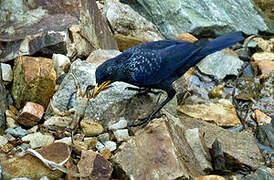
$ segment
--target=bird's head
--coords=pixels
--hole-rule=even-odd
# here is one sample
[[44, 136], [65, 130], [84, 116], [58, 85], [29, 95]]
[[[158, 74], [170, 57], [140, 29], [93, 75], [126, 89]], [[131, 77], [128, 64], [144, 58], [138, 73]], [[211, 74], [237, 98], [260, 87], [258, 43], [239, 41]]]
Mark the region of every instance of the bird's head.
[[104, 63], [97, 67], [95, 74], [96, 78], [96, 84], [95, 88], [93, 92], [93, 97], [95, 98], [102, 90], [106, 89], [108, 85], [109, 85], [116, 80], [115, 77], [116, 71], [116, 67], [114, 62], [113, 62], [112, 59], [105, 61]]

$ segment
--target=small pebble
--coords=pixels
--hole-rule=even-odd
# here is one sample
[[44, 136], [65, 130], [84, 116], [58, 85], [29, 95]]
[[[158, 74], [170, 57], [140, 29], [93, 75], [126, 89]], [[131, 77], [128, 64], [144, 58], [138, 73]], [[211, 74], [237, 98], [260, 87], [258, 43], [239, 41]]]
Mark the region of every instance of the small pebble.
[[121, 117], [123, 118], [120, 118], [120, 120], [118, 122], [111, 125], [109, 125], [108, 129], [110, 130], [114, 130], [126, 128], [127, 126], [127, 120], [126, 122], [125, 118]]
[[110, 137], [108, 133], [102, 133], [104, 134], [100, 134], [98, 137], [99, 140], [103, 143], [110, 140]]
[[106, 149], [109, 149], [111, 152], [116, 150], [117, 146], [115, 142], [111, 141], [106, 141], [104, 144]]
[[14, 129], [13, 128], [9, 128], [5, 130], [6, 135], [7, 134], [10, 134], [15, 137], [22, 137], [27, 135], [28, 133], [28, 131], [24, 129], [20, 128], [22, 127], [18, 127]]
[[98, 141], [95, 146], [97, 149], [98, 150], [101, 152], [105, 149], [105, 147], [102, 143]]
[[121, 129], [123, 130], [118, 130], [114, 131], [114, 135], [118, 142], [126, 141], [126, 140], [130, 139], [129, 132], [128, 134], [128, 129]]
[[11, 65], [3, 63], [1, 63], [2, 78], [3, 81], [6, 81], [11, 82], [13, 78], [13, 72], [11, 66]]

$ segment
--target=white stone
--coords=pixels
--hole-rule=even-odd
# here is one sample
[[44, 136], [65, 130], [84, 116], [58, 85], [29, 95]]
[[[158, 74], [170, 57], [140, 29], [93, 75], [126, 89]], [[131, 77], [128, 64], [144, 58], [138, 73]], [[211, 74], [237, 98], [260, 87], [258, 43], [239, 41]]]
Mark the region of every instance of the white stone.
[[25, 141], [30, 141], [30, 143], [29, 143], [32, 149], [36, 148], [46, 146], [54, 142], [54, 137], [51, 135], [49, 135], [45, 134], [45, 135], [39, 132], [31, 134], [29, 134], [23, 137], [22, 140]]
[[117, 141], [120, 142], [125, 141], [129, 139], [130, 139], [129, 132], [128, 134], [128, 129], [121, 129], [123, 130], [118, 130], [114, 131], [114, 135]]
[[4, 82], [5, 81], [11, 82], [13, 78], [13, 72], [11, 66], [11, 65], [3, 63], [1, 63], [2, 78]]
[[105, 147], [101, 142], [97, 142], [95, 146], [101, 153], [105, 148]]
[[52, 59], [53, 59], [54, 69], [57, 75], [58, 78], [61, 74], [65, 73], [64, 72], [64, 67], [68, 64], [70, 63], [70, 59], [66, 56], [61, 54], [53, 54]]
[[116, 150], [117, 146], [115, 142], [111, 141], [106, 141], [104, 144], [106, 149], [109, 149], [111, 152]]
[[109, 125], [108, 129], [110, 130], [114, 130], [126, 128], [127, 126], [127, 120], [126, 122], [125, 118], [121, 117], [123, 118], [119, 118], [121, 119], [117, 122], [111, 125]]
[[55, 143], [60, 142], [62, 142], [68, 145], [71, 145], [72, 144], [72, 140], [71, 137], [64, 137], [64, 138], [57, 140], [54, 141]]

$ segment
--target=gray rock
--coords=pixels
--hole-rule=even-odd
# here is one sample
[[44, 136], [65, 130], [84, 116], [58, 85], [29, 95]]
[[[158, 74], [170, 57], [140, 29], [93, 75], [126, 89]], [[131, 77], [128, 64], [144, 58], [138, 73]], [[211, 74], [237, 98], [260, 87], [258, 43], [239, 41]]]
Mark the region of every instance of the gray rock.
[[201, 133], [200, 133], [198, 128], [193, 128], [195, 129], [187, 129], [185, 132], [185, 136], [188, 143], [193, 151], [195, 155], [195, 157], [200, 164], [200, 165], [203, 170], [204, 171], [211, 170], [213, 169], [211, 163], [211, 157], [208, 149], [205, 144], [205, 142], [203, 138]]
[[52, 135], [44, 134], [43, 134], [39, 132], [35, 133], [29, 134], [28, 135], [23, 137], [22, 140], [25, 141], [30, 141], [30, 143], [29, 143], [31, 147], [32, 148], [34, 149], [40, 147], [46, 146], [54, 142], [54, 137]]
[[198, 34], [204, 31], [212, 31], [218, 34], [222, 34], [229, 31], [242, 31], [248, 34], [256, 34], [260, 31], [264, 31], [269, 30], [268, 20], [260, 16], [254, 3], [250, 0], [235, 1], [209, 0], [188, 0], [184, 1], [178, 0], [167, 1], [145, 0], [136, 0], [137, 4], [131, 5], [140, 13], [152, 21], [158, 27], [162, 34], [169, 38], [174, 38], [178, 34], [185, 32], [190, 32], [196, 34]]
[[110, 150], [111, 152], [116, 150], [117, 146], [117, 144], [115, 142], [111, 141], [108, 141], [104, 142], [104, 144], [105, 148]]
[[105, 143], [103, 142], [109, 141], [110, 137], [108, 133], [102, 133], [104, 134], [100, 134], [97, 138], [98, 138], [100, 142]]
[[28, 134], [28, 131], [24, 129], [20, 128], [22, 127], [18, 127], [14, 129], [10, 128], [6, 129], [5, 132], [5, 133], [10, 134], [15, 137], [22, 137]]
[[205, 58], [197, 65], [201, 72], [202, 72], [208, 75], [212, 75], [218, 79], [219, 80], [225, 79], [226, 75], [238, 75], [238, 71], [241, 67], [243, 63], [238, 57], [232, 54], [228, 53], [224, 50], [209, 55]]
[[118, 130], [114, 131], [114, 135], [117, 141], [117, 142], [128, 141], [126, 140], [130, 139], [129, 132], [128, 134], [128, 129], [121, 129], [123, 130]]
[[255, 172], [254, 174], [245, 176], [245, 177], [241, 179], [246, 180], [251, 180], [249, 179], [256, 180], [266, 180], [270, 179], [268, 180], [274, 179], [274, 170], [270, 168], [266, 167], [263, 166], [263, 167], [258, 168]]
[[115, 123], [108, 126], [109, 131], [110, 130], [113, 130], [122, 129], [127, 127], [127, 122], [124, 117], [121, 117], [119, 121]]
[[0, 65], [2, 73], [2, 80], [4, 81], [11, 82], [13, 78], [13, 73], [12, 69], [10, 65], [5, 63], [0, 63]]
[[104, 14], [109, 22], [112, 29], [115, 33], [126, 35], [129, 35], [133, 37], [136, 37], [150, 41], [161, 40], [163, 39], [163, 37], [155, 25], [150, 22], [136, 12], [128, 5], [113, 1], [114, 0], [106, 0], [104, 6]]

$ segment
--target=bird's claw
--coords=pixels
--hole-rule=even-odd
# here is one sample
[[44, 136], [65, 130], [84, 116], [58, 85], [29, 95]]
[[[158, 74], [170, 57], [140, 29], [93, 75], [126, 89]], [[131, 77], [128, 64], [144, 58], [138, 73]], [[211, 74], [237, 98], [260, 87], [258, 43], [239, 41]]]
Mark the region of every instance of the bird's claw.
[[144, 127], [152, 120], [156, 118], [159, 118], [163, 116], [164, 115], [166, 114], [160, 114], [158, 115], [149, 115], [149, 116], [145, 118], [139, 119], [137, 123], [134, 123], [134, 122], [128, 125], [128, 127], [135, 127], [139, 126]]

